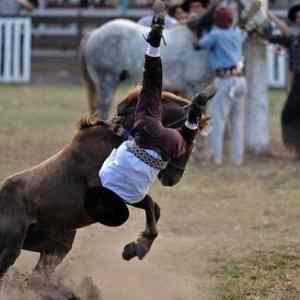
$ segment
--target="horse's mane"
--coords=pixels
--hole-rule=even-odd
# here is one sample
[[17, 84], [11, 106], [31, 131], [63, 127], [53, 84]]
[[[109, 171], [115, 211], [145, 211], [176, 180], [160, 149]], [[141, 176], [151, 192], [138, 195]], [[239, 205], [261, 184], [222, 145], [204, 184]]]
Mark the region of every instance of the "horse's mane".
[[101, 119], [99, 115], [96, 113], [93, 114], [88, 116], [86, 116], [82, 117], [78, 123], [77, 126], [79, 130], [83, 130], [91, 127], [100, 126], [109, 127], [111, 124], [111, 122], [107, 122]]
[[[168, 103], [172, 102], [177, 104], [181, 106], [184, 106], [190, 104], [190, 100], [174, 94], [174, 93], [167, 91], [162, 91], [161, 100], [164, 103]], [[141, 89], [141, 87], [137, 87], [133, 89], [132, 89], [124, 99], [119, 103], [118, 108], [131, 105], [132, 104], [136, 104], [140, 95]]]
[[[102, 126], [107, 128], [111, 127], [112, 128], [121, 110], [123, 110], [131, 106], [135, 106], [138, 100], [141, 91], [141, 87], [136, 87], [128, 93], [128, 95], [118, 104], [117, 111], [117, 115], [109, 121], [103, 121], [97, 113], [87, 116], [81, 118], [77, 126], [79, 130], [83, 130], [89, 128], [97, 126]], [[161, 101], [164, 103], [174, 103], [180, 106], [185, 106], [190, 104], [190, 100], [187, 99], [167, 91], [163, 91], [161, 97]]]

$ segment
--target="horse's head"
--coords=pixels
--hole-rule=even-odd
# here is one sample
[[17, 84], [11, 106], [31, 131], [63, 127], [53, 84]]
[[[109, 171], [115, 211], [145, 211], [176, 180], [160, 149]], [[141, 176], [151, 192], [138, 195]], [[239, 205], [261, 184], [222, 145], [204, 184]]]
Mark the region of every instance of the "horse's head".
[[[181, 128], [184, 123], [186, 119], [186, 114], [187, 108], [190, 104], [189, 100], [180, 97], [168, 92], [162, 92], [162, 105], [163, 109], [162, 118], [162, 122], [164, 126], [172, 128]], [[189, 147], [187, 147], [186, 152], [178, 158], [170, 161], [165, 169], [160, 172], [158, 176], [161, 183], [165, 186], [173, 186], [179, 182], [182, 177], [192, 150], [192, 145]], [[118, 107], [118, 116], [121, 120], [121, 124], [125, 129], [129, 130], [132, 128], [134, 121], [134, 113], [140, 89], [139, 91], [138, 89], [130, 93], [128, 97], [121, 102]]]

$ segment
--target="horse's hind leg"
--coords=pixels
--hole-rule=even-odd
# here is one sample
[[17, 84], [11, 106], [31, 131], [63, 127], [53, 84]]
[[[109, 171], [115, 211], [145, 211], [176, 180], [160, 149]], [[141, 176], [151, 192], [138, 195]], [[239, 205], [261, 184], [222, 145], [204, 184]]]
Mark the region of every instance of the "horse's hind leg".
[[17, 217], [15, 216], [12, 217], [0, 216], [0, 278], [2, 277], [10, 266], [14, 264], [15, 261], [19, 255], [21, 251], [24, 240], [26, 233], [27, 227], [26, 222], [21, 220], [17, 220]]
[[100, 77], [99, 82], [96, 83], [96, 90], [97, 98], [96, 109], [97, 111], [103, 119], [108, 119], [109, 115], [109, 111], [111, 106], [113, 102], [114, 95], [119, 83], [119, 75], [113, 74], [105, 74]]

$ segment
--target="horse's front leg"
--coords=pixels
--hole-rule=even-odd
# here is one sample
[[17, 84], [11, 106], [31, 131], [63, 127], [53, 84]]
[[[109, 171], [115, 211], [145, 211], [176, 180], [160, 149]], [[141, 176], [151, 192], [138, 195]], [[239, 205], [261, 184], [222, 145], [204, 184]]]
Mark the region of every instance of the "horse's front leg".
[[145, 210], [146, 222], [146, 227], [144, 231], [140, 233], [138, 239], [134, 242], [130, 243], [124, 247], [123, 256], [124, 260], [129, 260], [135, 257], [137, 257], [142, 260], [150, 250], [153, 242], [158, 235], [157, 224], [158, 220], [160, 216], [160, 210], [159, 206], [155, 203], [149, 195], [145, 195], [147, 196], [140, 202], [132, 205], [135, 207], [140, 208]]

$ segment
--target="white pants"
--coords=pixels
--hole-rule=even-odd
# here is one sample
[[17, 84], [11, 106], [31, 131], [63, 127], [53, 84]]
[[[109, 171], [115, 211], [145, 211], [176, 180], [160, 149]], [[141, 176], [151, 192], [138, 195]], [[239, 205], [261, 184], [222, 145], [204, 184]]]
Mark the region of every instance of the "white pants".
[[213, 159], [216, 164], [221, 164], [223, 160], [223, 148], [225, 127], [227, 127], [229, 131], [230, 162], [236, 165], [242, 164], [244, 152], [244, 142], [245, 98], [247, 90], [245, 77], [231, 77], [229, 78], [216, 78], [216, 84], [218, 91], [212, 102], [211, 110], [212, 120], [212, 131], [209, 138], [210, 147], [213, 155]]

